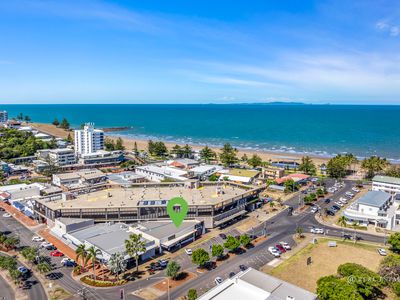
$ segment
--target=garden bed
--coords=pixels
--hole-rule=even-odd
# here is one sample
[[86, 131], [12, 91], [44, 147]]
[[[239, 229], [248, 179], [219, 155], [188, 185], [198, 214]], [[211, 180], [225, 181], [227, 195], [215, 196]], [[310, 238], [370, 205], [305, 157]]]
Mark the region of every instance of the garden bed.
[[103, 280], [99, 278], [100, 279], [93, 280], [95, 279], [91, 276], [93, 275], [87, 275], [80, 278], [81, 279], [79, 280], [88, 285], [96, 287], [108, 287], [119, 286], [124, 284], [128, 282], [127, 281], [123, 279], [116, 281], [118, 280]]

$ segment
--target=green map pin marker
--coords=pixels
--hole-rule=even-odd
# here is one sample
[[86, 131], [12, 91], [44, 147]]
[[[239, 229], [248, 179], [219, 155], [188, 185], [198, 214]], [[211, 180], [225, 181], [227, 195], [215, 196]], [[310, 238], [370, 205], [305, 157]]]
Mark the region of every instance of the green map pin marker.
[[178, 229], [187, 215], [188, 209], [188, 204], [183, 198], [179, 197], [176, 197], [169, 200], [167, 206], [167, 212], [170, 218]]

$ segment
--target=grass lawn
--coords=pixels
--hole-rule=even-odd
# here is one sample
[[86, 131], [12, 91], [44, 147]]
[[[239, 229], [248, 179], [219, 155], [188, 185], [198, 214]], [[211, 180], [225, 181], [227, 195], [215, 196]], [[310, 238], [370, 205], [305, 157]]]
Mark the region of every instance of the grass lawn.
[[[330, 275], [336, 274], [339, 265], [349, 262], [357, 263], [377, 272], [382, 257], [377, 253], [377, 246], [359, 243], [355, 244], [351, 241], [347, 242], [337, 240], [337, 247], [328, 247], [328, 241], [334, 239], [329, 239], [319, 238], [317, 244], [310, 244], [269, 272], [272, 275], [299, 286], [313, 292], [316, 292], [316, 282], [320, 277]], [[311, 265], [307, 266], [306, 262], [308, 257], [311, 257], [312, 261]]]

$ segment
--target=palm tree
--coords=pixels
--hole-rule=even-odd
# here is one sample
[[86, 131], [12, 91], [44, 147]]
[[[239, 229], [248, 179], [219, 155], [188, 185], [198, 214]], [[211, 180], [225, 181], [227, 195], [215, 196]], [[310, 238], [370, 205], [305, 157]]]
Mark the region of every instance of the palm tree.
[[116, 278], [119, 282], [119, 273], [125, 271], [127, 266], [126, 261], [121, 253], [113, 253], [110, 258], [107, 264], [108, 269], [114, 274], [116, 275]]
[[88, 260], [90, 260], [92, 261], [93, 269], [94, 280], [96, 280], [96, 277], [95, 268], [98, 257], [98, 256], [102, 255], [102, 253], [100, 249], [96, 248], [93, 246], [91, 246], [87, 251]]
[[387, 158], [381, 158], [378, 156], [370, 156], [372, 157], [363, 160], [361, 166], [361, 168], [367, 171], [367, 178], [372, 178], [375, 174], [375, 173], [383, 171], [389, 164], [389, 162], [385, 159]]
[[188, 158], [190, 158], [193, 152], [192, 148], [187, 144], [183, 147], [182, 146], [182, 151], [183, 157]]
[[52, 269], [52, 267], [46, 262], [42, 262], [37, 265], [37, 267], [38, 271], [43, 274], [44, 273], [50, 272]]
[[212, 149], [207, 146], [200, 150], [200, 157], [205, 163], [209, 163], [216, 158], [216, 154]]
[[347, 218], [345, 216], [341, 216], [338, 220], [338, 224], [342, 227], [343, 231], [343, 238], [344, 236], [344, 227], [347, 227]]
[[82, 266], [85, 268], [88, 261], [88, 250], [87, 250], [85, 245], [84, 244], [80, 244], [75, 251], [76, 255], [76, 261], [79, 262], [79, 258], [81, 258], [82, 262]]
[[125, 240], [125, 244], [126, 252], [129, 256], [135, 259], [136, 263], [136, 272], [138, 272], [138, 263], [140, 255], [146, 251], [146, 244], [142, 239], [142, 235], [140, 234], [131, 234], [128, 240]]
[[299, 226], [297, 226], [296, 229], [296, 233], [297, 233], [299, 238], [302, 236], [303, 232], [303, 228]]
[[301, 162], [298, 168], [298, 169], [306, 174], [310, 175], [314, 175], [316, 172], [316, 167], [314, 163], [310, 157], [308, 156], [304, 156], [306, 157], [302, 157]]

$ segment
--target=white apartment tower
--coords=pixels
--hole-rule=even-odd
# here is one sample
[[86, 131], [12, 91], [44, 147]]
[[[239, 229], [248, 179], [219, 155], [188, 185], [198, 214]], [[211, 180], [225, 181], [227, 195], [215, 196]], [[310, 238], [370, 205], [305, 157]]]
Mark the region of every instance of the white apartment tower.
[[94, 123], [86, 123], [83, 129], [74, 131], [75, 153], [78, 155], [87, 154], [91, 154], [104, 149], [104, 133], [102, 130], [94, 129]]
[[8, 119], [8, 112], [6, 111], [0, 111], [0, 123], [7, 123]]

